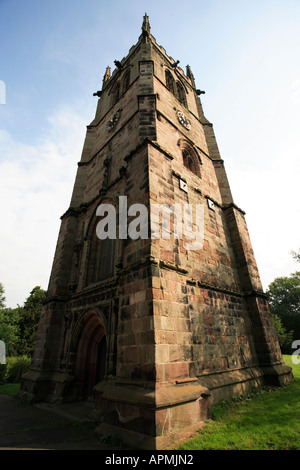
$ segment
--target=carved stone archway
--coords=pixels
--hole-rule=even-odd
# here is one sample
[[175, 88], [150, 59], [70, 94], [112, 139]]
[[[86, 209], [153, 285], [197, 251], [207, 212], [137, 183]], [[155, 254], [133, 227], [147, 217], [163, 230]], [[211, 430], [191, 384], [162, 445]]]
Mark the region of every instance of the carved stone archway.
[[73, 337], [76, 354], [74, 373], [78, 384], [78, 393], [81, 398], [86, 399], [93, 395], [93, 388], [96, 384], [104, 379], [106, 371], [106, 359], [107, 355], [106, 348], [106, 328], [105, 321], [96, 309], [90, 309], [82, 315], [77, 323]]

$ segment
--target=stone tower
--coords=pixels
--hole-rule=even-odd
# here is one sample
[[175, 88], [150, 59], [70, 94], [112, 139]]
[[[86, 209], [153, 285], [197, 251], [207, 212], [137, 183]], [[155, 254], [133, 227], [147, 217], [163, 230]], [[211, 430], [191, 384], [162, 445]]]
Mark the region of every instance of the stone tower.
[[[32, 365], [22, 382], [22, 392], [32, 400], [67, 401], [92, 398], [103, 419], [99, 433], [116, 432], [136, 446], [151, 449], [165, 448], [171, 441], [196, 430], [209, 415], [210, 404], [246, 391], [262, 383], [282, 384], [292, 380], [291, 369], [284, 364], [255, 261], [243, 212], [234, 202], [211, 124], [205, 117], [190, 66], [184, 72], [151, 35], [149, 20], [146, 14], [138, 42], [121, 61], [115, 61], [116, 67], [112, 74], [108, 66], [103, 79], [102, 90], [97, 92], [98, 102], [95, 118], [88, 127], [69, 208], [61, 218], [61, 225], [45, 304], [41, 315]], [[155, 230], [160, 207], [170, 207], [169, 225], [161, 227], [159, 234]], [[101, 222], [116, 236], [99, 237]], [[199, 246], [190, 246], [188, 233], [198, 234]], [[174, 207], [181, 208], [187, 219], [180, 218]], [[178, 220], [189, 226], [190, 232], [183, 230]], [[201, 223], [194, 223], [198, 207]], [[140, 217], [146, 211], [149, 217]]]

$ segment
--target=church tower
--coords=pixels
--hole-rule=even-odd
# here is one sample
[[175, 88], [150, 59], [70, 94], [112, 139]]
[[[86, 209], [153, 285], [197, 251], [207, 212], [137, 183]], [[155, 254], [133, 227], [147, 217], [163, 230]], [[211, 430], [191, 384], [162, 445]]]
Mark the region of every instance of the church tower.
[[194, 432], [209, 415], [210, 405], [265, 383], [281, 385], [292, 380], [291, 369], [284, 364], [265, 295], [263, 291], [243, 212], [234, 202], [211, 124], [204, 115], [198, 90], [190, 67], [184, 72], [151, 35], [149, 17], [145, 14], [139, 41], [121, 61], [116, 61], [113, 72], [107, 66], [101, 90], [95, 93], [98, 99], [95, 118], [88, 126], [69, 208], [63, 215], [46, 298], [40, 320], [31, 370], [23, 376], [21, 392], [32, 400], [67, 401], [93, 399], [97, 410], [104, 417], [98, 433], [118, 433], [124, 440], [142, 448], [164, 449], [174, 440]]

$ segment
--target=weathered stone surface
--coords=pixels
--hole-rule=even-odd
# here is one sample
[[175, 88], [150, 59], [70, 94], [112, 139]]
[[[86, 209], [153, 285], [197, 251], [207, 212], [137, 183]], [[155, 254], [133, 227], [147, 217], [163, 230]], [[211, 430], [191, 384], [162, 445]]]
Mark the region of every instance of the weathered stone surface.
[[[260, 279], [247, 228], [244, 212], [234, 203], [212, 126], [205, 117], [190, 69], [186, 75], [156, 42], [152, 34], [144, 33], [110, 76], [106, 73], [94, 120], [88, 127], [69, 208], [63, 216], [49, 283], [48, 296], [42, 312], [31, 370], [23, 378], [22, 393], [33, 400], [65, 400], [84, 399], [92, 395], [103, 420], [98, 433], [116, 432], [135, 445], [146, 448], [166, 448], [170, 443], [195, 431], [209, 415], [210, 404], [246, 391], [265, 382], [281, 385], [292, 379], [291, 371], [283, 363], [278, 341]], [[132, 239], [123, 232], [120, 216], [120, 196], [127, 196], [127, 207], [141, 203], [148, 209], [151, 221], [160, 210], [155, 205], [203, 207], [204, 237], [202, 247], [191, 251], [186, 232], [175, 238], [176, 218], [171, 214], [169, 227], [165, 227], [165, 236]], [[97, 209], [103, 203], [115, 207], [117, 237], [113, 245], [101, 243], [96, 235]], [[193, 232], [197, 224], [193, 220], [188, 225]], [[129, 216], [128, 224], [136, 219]]]

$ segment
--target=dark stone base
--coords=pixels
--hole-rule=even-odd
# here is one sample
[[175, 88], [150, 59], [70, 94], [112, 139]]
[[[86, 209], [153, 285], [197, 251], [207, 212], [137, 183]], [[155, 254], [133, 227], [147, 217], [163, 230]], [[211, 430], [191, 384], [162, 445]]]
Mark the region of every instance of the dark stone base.
[[[292, 369], [283, 363], [279, 364], [248, 367], [211, 374], [176, 384], [156, 384], [140, 385], [132, 383], [117, 382], [113, 380], [100, 382], [94, 387], [95, 409], [97, 414], [104, 421], [94, 430], [100, 435], [112, 434], [121, 438], [125, 444], [135, 449], [161, 450], [166, 449], [183, 439], [187, 439], [203, 426], [210, 417], [210, 406], [222, 400], [229, 400], [234, 396], [246, 394], [253, 388], [265, 385], [284, 386], [293, 380]], [[79, 400], [74, 376], [52, 371], [39, 371], [29, 370], [22, 378], [22, 384], [20, 394], [31, 402], [46, 401], [61, 403]]]

